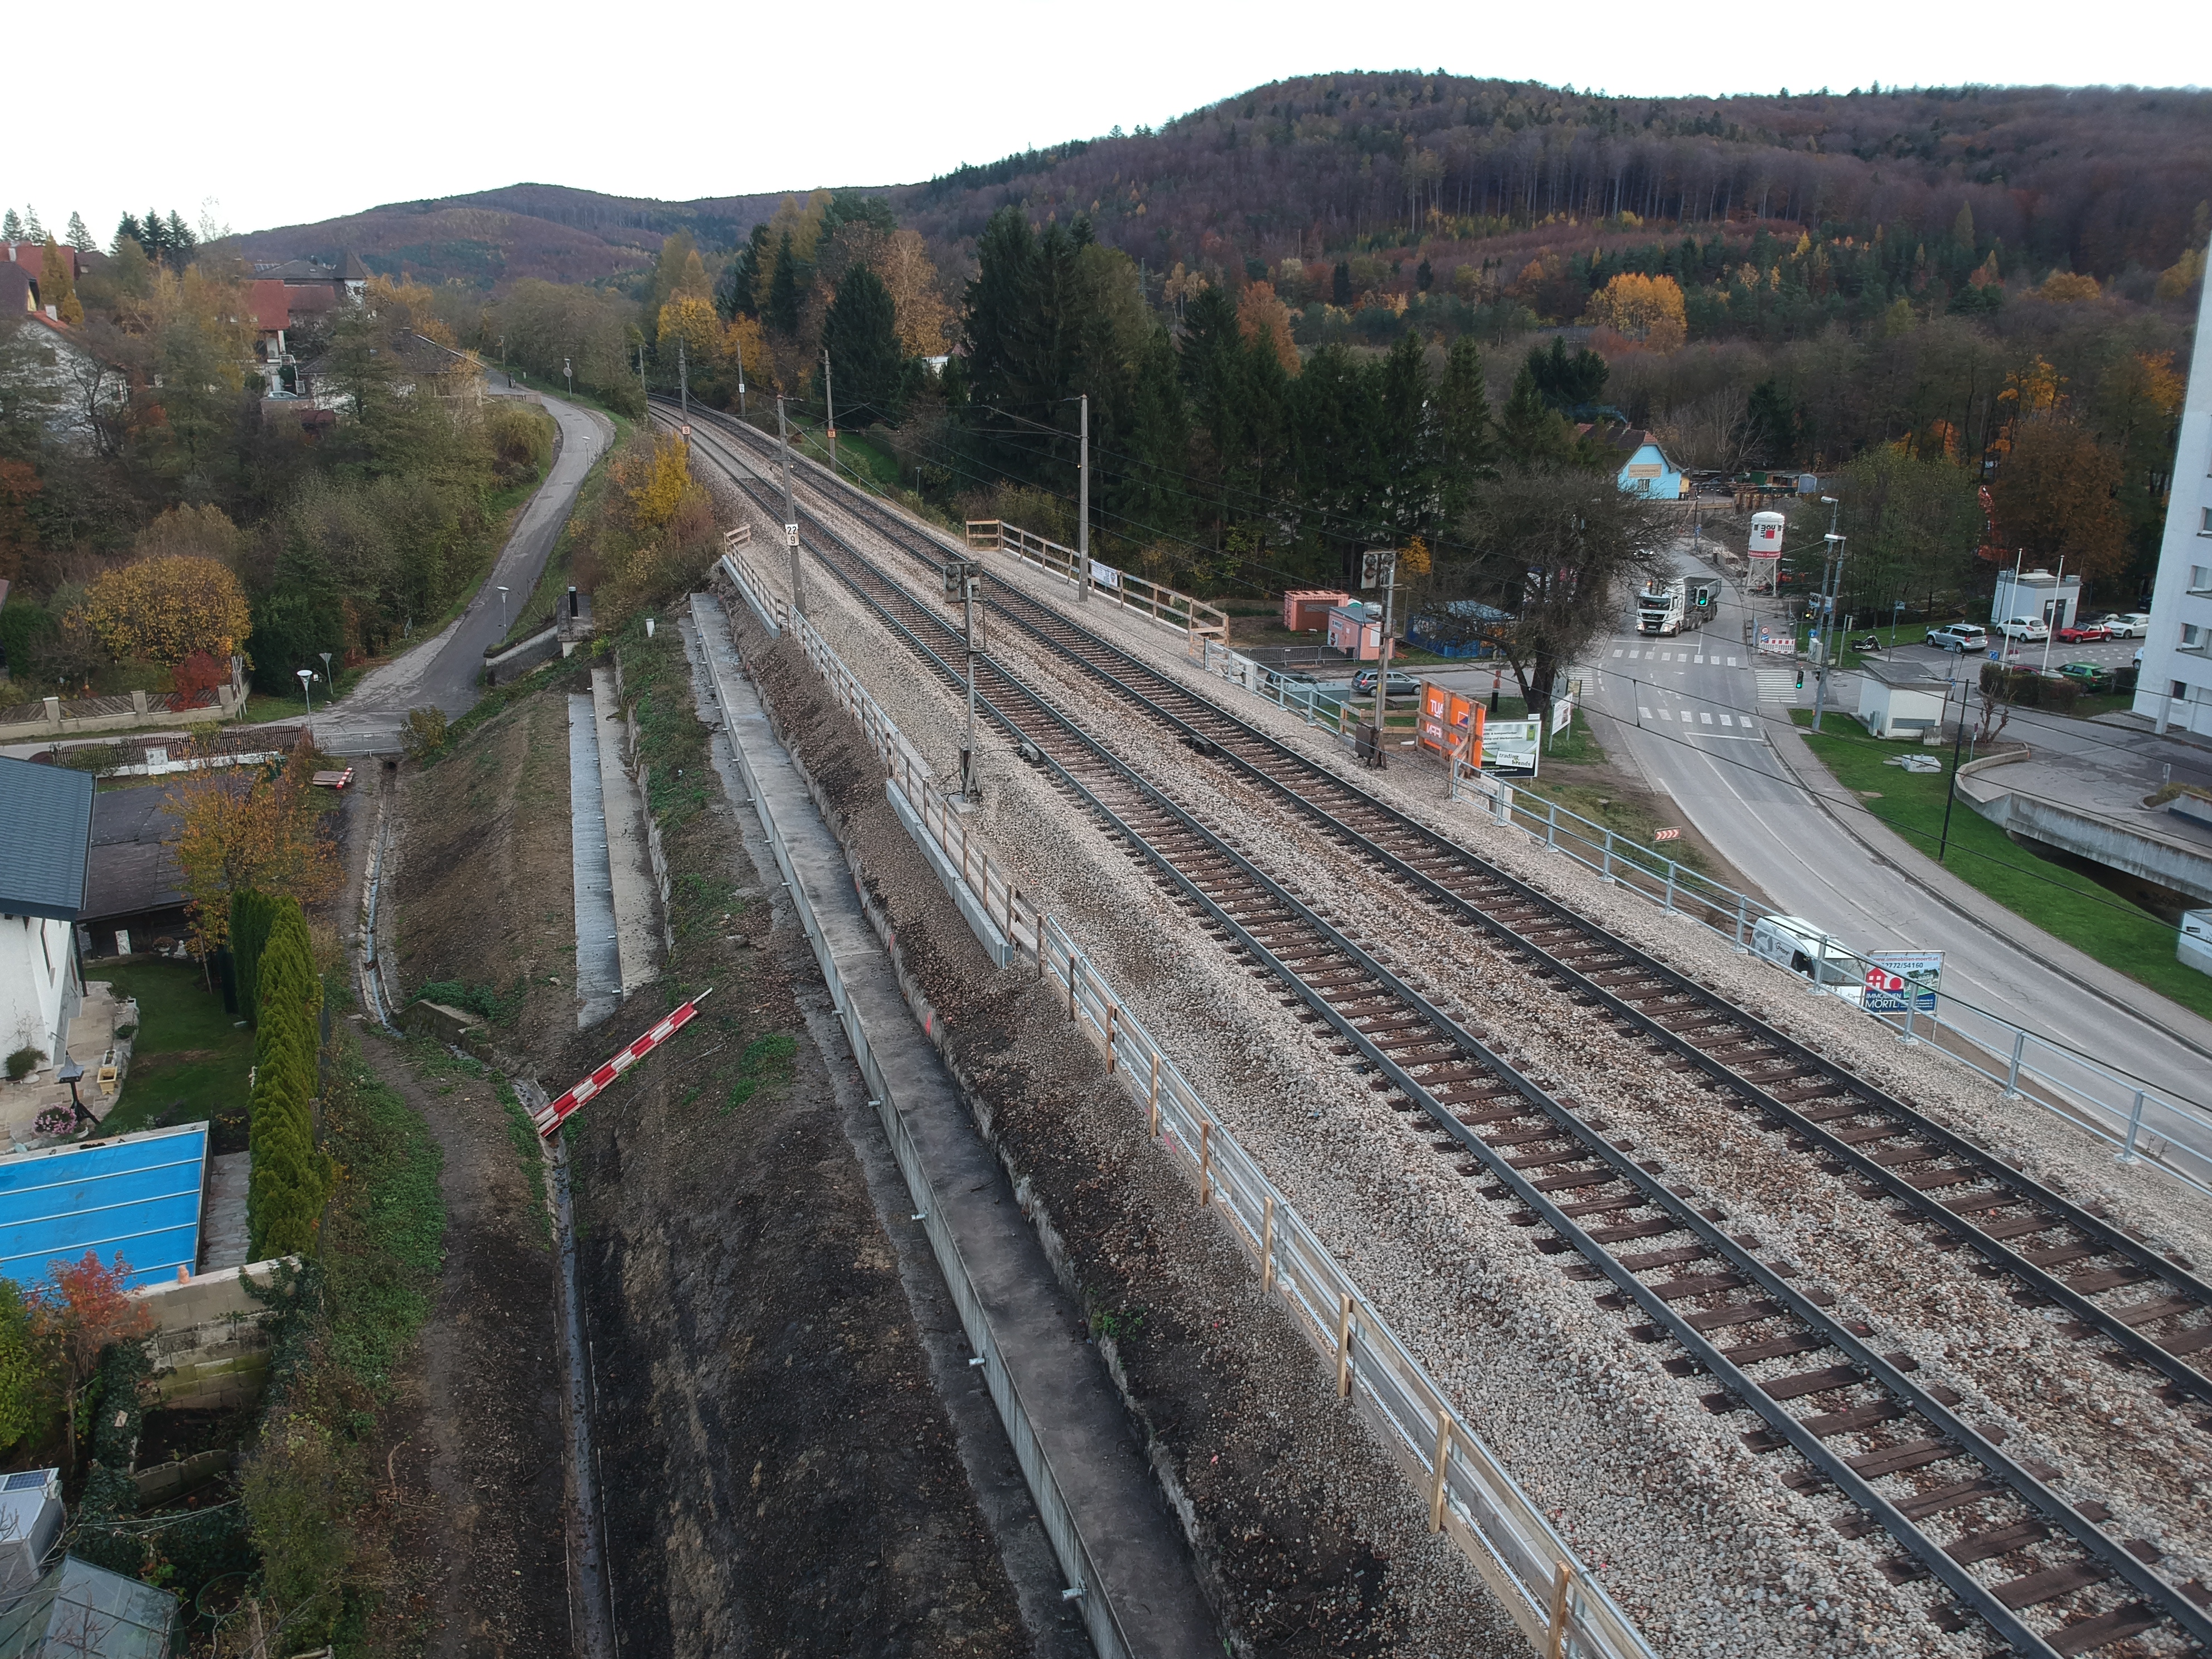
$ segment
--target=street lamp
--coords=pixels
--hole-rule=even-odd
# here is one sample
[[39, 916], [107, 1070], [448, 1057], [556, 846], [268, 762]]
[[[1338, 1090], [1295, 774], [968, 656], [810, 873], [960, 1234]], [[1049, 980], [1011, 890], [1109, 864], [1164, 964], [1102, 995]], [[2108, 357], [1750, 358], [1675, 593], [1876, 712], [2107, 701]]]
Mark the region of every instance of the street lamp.
[[564, 357], [564, 374], [569, 395], [573, 397], [573, 367], [571, 359]]
[[307, 714], [312, 714], [312, 701], [310, 684], [313, 677], [313, 670], [303, 667], [295, 672], [302, 684], [303, 699], [306, 702]]
[[508, 589], [507, 586], [500, 585], [496, 586], [500, 602], [500, 618], [502, 635], [506, 628], [505, 615], [505, 608]]
[[325, 665], [324, 677], [326, 685], [335, 684], [331, 673], [331, 668], [332, 653], [329, 652], [318, 653]]

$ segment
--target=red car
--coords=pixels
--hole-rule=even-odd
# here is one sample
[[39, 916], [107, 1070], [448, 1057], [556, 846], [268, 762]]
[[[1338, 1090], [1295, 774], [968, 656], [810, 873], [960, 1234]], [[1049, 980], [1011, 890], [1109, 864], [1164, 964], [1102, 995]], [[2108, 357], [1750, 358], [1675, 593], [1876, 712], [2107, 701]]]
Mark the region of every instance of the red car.
[[2053, 636], [2058, 642], [2069, 643], [2099, 642], [2109, 640], [2112, 635], [2109, 629], [2098, 625], [2077, 624], [2059, 628]]

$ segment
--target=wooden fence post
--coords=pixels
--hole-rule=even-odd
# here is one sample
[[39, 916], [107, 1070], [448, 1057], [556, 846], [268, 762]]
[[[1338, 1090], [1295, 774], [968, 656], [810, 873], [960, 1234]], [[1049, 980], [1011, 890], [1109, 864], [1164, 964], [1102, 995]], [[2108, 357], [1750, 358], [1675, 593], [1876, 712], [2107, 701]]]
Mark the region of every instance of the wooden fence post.
[[1273, 1247], [1275, 1200], [1271, 1193], [1265, 1198], [1261, 1246], [1263, 1295], [1272, 1291], [1274, 1275]]
[[1437, 1426], [1431, 1498], [1430, 1532], [1442, 1531], [1450, 1443], [1450, 1418], [1447, 1409], [1440, 1404], [1437, 1414]]
[[1159, 1076], [1159, 1053], [1154, 1047], [1150, 1054], [1150, 1084], [1148, 1092], [1149, 1133], [1157, 1140], [1160, 1133], [1160, 1112], [1158, 1097]]
[[1350, 1390], [1350, 1368], [1349, 1348], [1352, 1316], [1352, 1298], [1349, 1292], [1341, 1292], [1340, 1296], [1340, 1310], [1336, 1336], [1337, 1343], [1337, 1393], [1340, 1398], [1348, 1396]]
[[1552, 1596], [1550, 1625], [1547, 1646], [1547, 1659], [1561, 1659], [1565, 1652], [1567, 1618], [1573, 1571], [1569, 1563], [1563, 1561], [1556, 1565]]
[[1118, 1015], [1118, 1006], [1109, 1001], [1107, 1011], [1107, 1020], [1105, 1031], [1109, 1075], [1115, 1073], [1117, 1064], [1115, 1045]]
[[1202, 1208], [1210, 1203], [1211, 1189], [1210, 1120], [1200, 1120], [1200, 1203]]
[[1046, 965], [1044, 945], [1047, 918], [1046, 914], [1040, 909], [1036, 915], [1036, 951], [1040, 981], [1045, 977]]

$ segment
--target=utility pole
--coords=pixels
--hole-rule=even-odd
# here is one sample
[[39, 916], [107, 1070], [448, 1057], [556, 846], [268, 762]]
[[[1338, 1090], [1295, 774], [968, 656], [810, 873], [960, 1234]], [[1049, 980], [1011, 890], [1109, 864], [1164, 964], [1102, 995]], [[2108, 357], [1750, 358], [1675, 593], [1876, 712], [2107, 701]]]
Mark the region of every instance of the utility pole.
[[785, 537], [789, 556], [793, 612], [795, 616], [803, 611], [802, 577], [799, 528], [797, 525], [789, 461], [789, 447], [783, 397], [780, 393], [777, 398], [777, 411], [781, 468], [785, 506]]
[[1086, 393], [1079, 396], [1079, 521], [1078, 534], [1078, 599], [1087, 602], [1091, 588], [1091, 568], [1089, 555], [1088, 399]]
[[[1967, 719], [1967, 688], [1960, 684], [1961, 710], [1955, 730], [1953, 763], [1947, 782], [1946, 810], [1939, 842], [1938, 864], [1942, 865], [1948, 848], [1948, 836], [1956, 792], [1956, 780]], [[1963, 648], [1950, 649], [1953, 683], [1957, 683], [1958, 669], [1963, 659]], [[1947, 686], [1947, 710], [1948, 692]]]
[[981, 608], [979, 603], [981, 576], [979, 562], [963, 561], [960, 567], [966, 638], [966, 715], [959, 762], [960, 792], [963, 801], [975, 799], [975, 770], [976, 695], [976, 667], [980, 649]]
[[834, 393], [830, 354], [824, 346], [822, 356], [824, 375], [824, 388], [828, 438], [833, 476], [837, 469], [836, 428], [835, 423]]
[[746, 389], [744, 378], [742, 342], [737, 354], [738, 386], [740, 400], [740, 414], [741, 421], [746, 417]]
[[641, 396], [649, 400], [649, 383], [647, 377], [644, 343], [641, 337], [637, 346], [637, 360], [640, 374]]
[[2064, 556], [2059, 556], [2051, 613], [2044, 618], [2046, 632], [2039, 673], [2047, 675], [2052, 639], [2062, 619], [2064, 607], [2063, 592], [2063, 570]]
[[1825, 709], [1826, 696], [1834, 644], [1834, 608], [1845, 538], [1837, 533], [1835, 526], [1839, 519], [1839, 499], [1830, 497], [1820, 498], [1832, 507], [1831, 528], [1825, 537], [1824, 565], [1818, 626], [1820, 647], [1814, 712], [1811, 730], [1819, 733]]
[[679, 335], [678, 343], [679, 352], [679, 387], [683, 422], [689, 424], [688, 387], [688, 368], [684, 338]]

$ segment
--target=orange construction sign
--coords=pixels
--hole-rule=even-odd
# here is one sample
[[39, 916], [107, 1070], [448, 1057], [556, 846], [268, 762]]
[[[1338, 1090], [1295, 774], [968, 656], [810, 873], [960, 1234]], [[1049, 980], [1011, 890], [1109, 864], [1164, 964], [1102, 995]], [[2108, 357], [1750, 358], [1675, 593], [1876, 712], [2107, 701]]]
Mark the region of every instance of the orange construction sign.
[[1486, 711], [1482, 703], [1461, 696], [1434, 682], [1424, 681], [1417, 733], [1419, 745], [1443, 758], [1449, 755], [1460, 755], [1470, 768], [1480, 769]]

